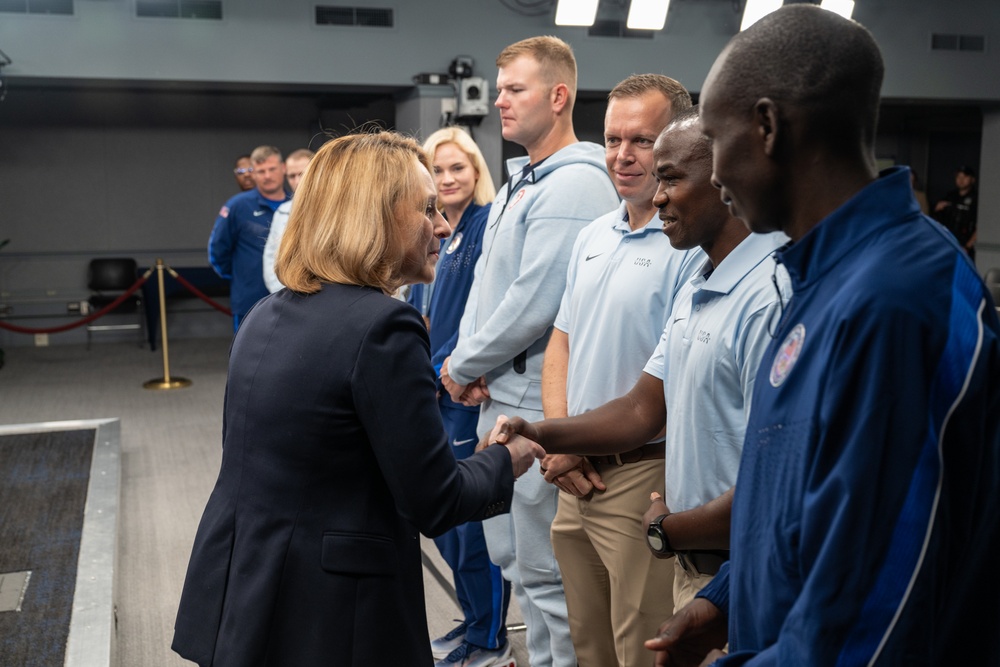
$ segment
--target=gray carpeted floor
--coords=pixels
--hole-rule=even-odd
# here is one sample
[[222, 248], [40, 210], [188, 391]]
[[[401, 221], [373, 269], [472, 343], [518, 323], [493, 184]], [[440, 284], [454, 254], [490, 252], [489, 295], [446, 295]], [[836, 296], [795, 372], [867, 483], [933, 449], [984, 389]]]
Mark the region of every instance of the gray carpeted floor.
[[[164, 377], [161, 353], [138, 348], [133, 342], [94, 344], [89, 352], [82, 345], [6, 348], [6, 364], [0, 371], [0, 425], [112, 417], [121, 418], [122, 492], [120, 512], [118, 602], [118, 664], [122, 667], [189, 665], [169, 650], [174, 616], [194, 533], [217, 473], [221, 455], [221, 416], [229, 339], [190, 339], [170, 341], [170, 375], [193, 380], [189, 388], [165, 391], [144, 390], [143, 382]], [[424, 566], [430, 634], [439, 635], [451, 628], [459, 612], [450, 591], [440, 584], [440, 577]], [[430, 540], [424, 540], [425, 561], [450, 581], [450, 573]], [[528, 667], [523, 633], [517, 631], [510, 636], [519, 667]], [[522, 622], [514, 600], [508, 618], [508, 625]]]
[[30, 579], [23, 598], [21, 610], [0, 612], [0, 654], [5, 665], [62, 666], [64, 661], [77, 573], [77, 565], [95, 434], [92, 430], [0, 436], [0, 573], [30, 572]]

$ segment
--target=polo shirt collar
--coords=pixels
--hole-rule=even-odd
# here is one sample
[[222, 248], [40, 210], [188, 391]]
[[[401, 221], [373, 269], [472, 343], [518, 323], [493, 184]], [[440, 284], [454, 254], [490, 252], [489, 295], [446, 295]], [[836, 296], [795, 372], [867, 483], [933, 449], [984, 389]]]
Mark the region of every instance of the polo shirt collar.
[[659, 233], [663, 233], [663, 223], [655, 210], [651, 218], [643, 227], [633, 231], [631, 228], [627, 210], [626, 201], [621, 201], [614, 217], [613, 228], [624, 235], [632, 234], [635, 235], [644, 235], [652, 232]]
[[[752, 233], [727, 255], [713, 271], [710, 260], [706, 260], [692, 281], [702, 290], [715, 292], [721, 294], [728, 294], [757, 266], [771, 256], [775, 249], [775, 234], [782, 234], [778, 232], [766, 234]], [[700, 281], [701, 285], [696, 284]]]

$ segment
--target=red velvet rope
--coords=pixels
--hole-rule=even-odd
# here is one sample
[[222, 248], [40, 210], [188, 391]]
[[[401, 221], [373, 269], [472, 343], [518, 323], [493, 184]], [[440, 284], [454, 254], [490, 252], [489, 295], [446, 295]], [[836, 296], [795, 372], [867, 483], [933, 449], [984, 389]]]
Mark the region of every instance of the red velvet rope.
[[35, 328], [23, 327], [7, 323], [0, 320], [0, 328], [13, 332], [29, 334], [47, 333], [56, 333], [65, 331], [85, 325], [103, 316], [116, 308], [125, 301], [148, 280], [151, 271], [148, 271], [141, 277], [126, 291], [108, 305], [94, 313], [68, 324], [47, 328]]
[[228, 308], [214, 301], [198, 289], [174, 270], [169, 267], [164, 267], [169, 271], [170, 275], [176, 279], [180, 284], [196, 296], [217, 310], [227, 315], [232, 316], [232, 311]]
[[[17, 333], [33, 334], [46, 333], [56, 333], [65, 331], [85, 325], [105, 315], [116, 308], [125, 301], [147, 281], [155, 267], [151, 268], [128, 289], [107, 306], [81, 319], [68, 324], [47, 328], [35, 328], [23, 327], [7, 323], [0, 319], [0, 328]], [[232, 310], [214, 301], [198, 289], [192, 284], [167, 265], [163, 267], [184, 287], [196, 296], [224, 314], [232, 316]]]

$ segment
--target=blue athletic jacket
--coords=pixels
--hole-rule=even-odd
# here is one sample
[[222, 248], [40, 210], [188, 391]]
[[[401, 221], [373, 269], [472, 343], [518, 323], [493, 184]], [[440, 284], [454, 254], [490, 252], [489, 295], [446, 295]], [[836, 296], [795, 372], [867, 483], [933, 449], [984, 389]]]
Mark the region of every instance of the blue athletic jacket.
[[[460, 324], [473, 281], [475, 265], [481, 253], [483, 235], [491, 205], [478, 205], [473, 202], [469, 204], [451, 235], [441, 242], [441, 253], [436, 269], [428, 316], [430, 321], [429, 334], [433, 367], [439, 372], [444, 360], [450, 355], [458, 340]], [[479, 406], [469, 407], [452, 401], [448, 393], [442, 390], [440, 394], [440, 402], [444, 405], [472, 412], [479, 412]], [[419, 308], [423, 298], [424, 290], [429, 287], [419, 283], [412, 287], [408, 301]]]
[[231, 197], [219, 212], [209, 239], [208, 252], [210, 264], [219, 276], [231, 279], [231, 310], [241, 319], [258, 300], [270, 294], [263, 280], [263, 253], [274, 211], [287, 199], [280, 201], [268, 200], [255, 188]]
[[794, 294], [758, 373], [734, 502], [731, 562], [701, 594], [729, 612], [731, 654], [717, 665], [919, 665], [998, 664], [1000, 656], [1000, 538], [1000, 329], [993, 303], [971, 263], [945, 229], [921, 214], [911, 192], [908, 169], [890, 169], [777, 257], [792, 277]]

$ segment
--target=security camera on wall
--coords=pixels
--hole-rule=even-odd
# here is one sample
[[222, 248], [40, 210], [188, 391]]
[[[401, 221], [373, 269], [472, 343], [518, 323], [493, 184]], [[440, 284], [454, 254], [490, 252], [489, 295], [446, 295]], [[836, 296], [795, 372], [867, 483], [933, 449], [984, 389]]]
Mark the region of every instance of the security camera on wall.
[[478, 124], [489, 112], [489, 89], [487, 79], [480, 77], [468, 77], [457, 80], [456, 84], [458, 88], [457, 115], [459, 120]]

